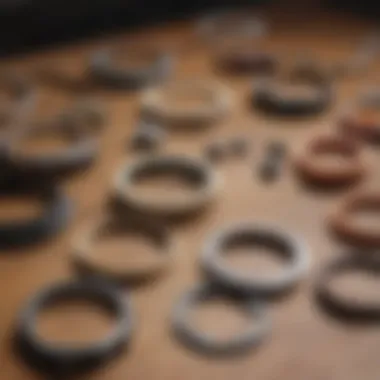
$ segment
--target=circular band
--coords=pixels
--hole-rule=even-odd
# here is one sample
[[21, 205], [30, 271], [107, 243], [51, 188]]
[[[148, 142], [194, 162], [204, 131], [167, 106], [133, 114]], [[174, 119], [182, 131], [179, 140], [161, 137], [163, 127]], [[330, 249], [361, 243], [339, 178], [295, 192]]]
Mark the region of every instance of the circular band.
[[337, 77], [350, 76], [356, 76], [359, 74], [364, 74], [370, 70], [373, 63], [375, 61], [379, 51], [379, 37], [378, 33], [372, 34], [371, 32], [369, 35], [365, 36], [361, 42], [358, 46], [345, 62], [337, 63], [334, 68], [333, 66], [332, 70]]
[[[297, 158], [294, 163], [297, 171], [306, 181], [317, 184], [331, 186], [352, 184], [358, 182], [366, 174], [366, 170], [361, 160], [359, 147], [353, 141], [337, 136], [321, 136], [312, 140], [308, 145], [304, 154]], [[328, 166], [319, 162], [317, 159], [325, 154], [330, 154], [336, 153], [341, 155], [347, 161], [345, 165], [335, 166]]]
[[380, 276], [380, 262], [376, 256], [359, 254], [356, 253], [347, 257], [340, 258], [324, 268], [316, 284], [315, 288], [317, 299], [321, 305], [336, 316], [347, 319], [360, 321], [380, 321], [380, 304], [368, 304], [359, 301], [353, 297], [350, 300], [341, 298], [330, 290], [330, 284], [335, 276], [345, 273], [349, 273], [357, 271], [361, 271], [374, 276]]
[[343, 113], [339, 122], [339, 130], [346, 136], [351, 136], [365, 141], [371, 143], [380, 143], [380, 92], [375, 91], [373, 92], [369, 92], [360, 97], [356, 103], [351, 105], [348, 111]]
[[245, 74], [266, 73], [271, 74], [276, 71], [278, 62], [276, 57], [272, 54], [261, 51], [252, 51], [242, 48], [240, 50], [234, 49], [221, 50], [217, 56], [217, 67], [225, 71], [240, 74]]
[[2, 122], [6, 122], [10, 124], [14, 123], [17, 124], [20, 120], [20, 118], [24, 117], [35, 104], [36, 96], [37, 94], [33, 86], [22, 78], [9, 73], [3, 73], [0, 77], [0, 88], [1, 88], [8, 92], [12, 100], [11, 104], [5, 103], [0, 110], [0, 117]]
[[72, 104], [72, 106], [65, 110], [60, 113], [57, 118], [58, 123], [62, 123], [63, 126], [69, 128], [74, 125], [81, 131], [85, 132], [93, 130], [97, 131], [103, 127], [106, 121], [106, 113], [102, 104], [96, 100], [90, 99], [81, 99], [76, 102]]
[[[70, 126], [64, 125], [57, 120], [56, 122], [38, 125], [28, 128], [21, 129], [8, 140], [6, 148], [6, 156], [11, 166], [18, 170], [37, 173], [53, 173], [66, 171], [84, 167], [92, 163], [96, 156], [98, 151], [98, 139], [81, 132], [76, 123]], [[55, 136], [60, 135], [70, 141], [71, 145], [52, 153], [32, 153], [24, 152], [20, 147], [22, 142], [34, 137], [43, 136], [51, 136]]]
[[[106, 278], [118, 281], [139, 280], [143, 280], [155, 277], [165, 271], [171, 266], [174, 254], [171, 239], [168, 231], [163, 225], [150, 222], [146, 219], [116, 218], [109, 218], [93, 224], [82, 234], [77, 238], [73, 245], [73, 258], [76, 264], [97, 275], [100, 275]], [[143, 267], [129, 268], [119, 264], [115, 265], [108, 265], [96, 257], [92, 253], [92, 248], [97, 239], [109, 238], [118, 233], [133, 232], [142, 233], [148, 237], [154, 244], [157, 248], [160, 259]]]
[[139, 88], [162, 81], [168, 77], [172, 71], [174, 62], [171, 55], [163, 53], [151, 52], [149, 57], [151, 62], [147, 65], [132, 69], [127, 67], [122, 68], [114, 63], [114, 59], [121, 55], [125, 55], [126, 62], [128, 59], [128, 54], [123, 54], [123, 52], [113, 51], [97, 51], [92, 56], [90, 60], [89, 69], [90, 75], [97, 81], [101, 83], [115, 88], [130, 89]]
[[262, 18], [258, 17], [257, 13], [248, 8], [241, 10], [225, 10], [204, 16], [197, 22], [196, 29], [197, 34], [204, 40], [213, 45], [219, 40], [230, 37], [239, 38], [259, 38], [266, 34], [268, 30], [268, 25]]
[[[262, 304], [256, 300], [251, 298], [234, 297], [212, 285], [203, 285], [194, 289], [183, 295], [181, 299], [175, 305], [172, 315], [172, 326], [174, 334], [185, 344], [199, 352], [210, 355], [235, 355], [244, 353], [258, 346], [268, 334], [270, 329], [270, 322], [267, 315], [266, 310]], [[208, 334], [196, 330], [191, 324], [189, 317], [193, 308], [200, 303], [220, 297], [227, 298], [231, 298], [237, 306], [242, 308], [245, 313], [251, 318], [252, 324], [242, 333], [228, 340], [219, 341]]]
[[[162, 88], [148, 90], [143, 94], [142, 101], [142, 109], [143, 113], [155, 121], [164, 126], [173, 127], [194, 127], [212, 124], [216, 122], [228, 114], [231, 102], [231, 96], [229, 91], [222, 84], [212, 81], [190, 80], [184, 80], [167, 85]], [[204, 102], [197, 106], [183, 108], [175, 105], [171, 99], [181, 99], [194, 95]], [[165, 99], [167, 97], [171, 98]]]
[[[125, 294], [121, 294], [116, 288], [107, 283], [93, 280], [59, 283], [42, 290], [31, 299], [21, 313], [16, 328], [17, 341], [22, 352], [27, 360], [33, 365], [44, 371], [71, 374], [99, 365], [105, 360], [118, 353], [126, 344], [130, 337], [132, 331], [131, 306], [129, 301]], [[39, 314], [43, 309], [58, 302], [73, 298], [89, 300], [96, 302], [114, 315], [116, 319], [116, 324], [109, 335], [102, 340], [84, 347], [61, 345], [48, 342], [39, 336], [36, 327], [36, 321]]]
[[312, 78], [316, 81], [323, 82], [328, 82], [333, 83], [335, 77], [331, 71], [322, 64], [308, 51], [296, 53], [296, 57], [291, 65], [292, 75], [297, 77], [307, 77]]
[[[131, 208], [139, 212], [164, 216], [177, 216], [194, 212], [204, 207], [212, 201], [216, 196], [219, 186], [219, 178], [210, 165], [206, 162], [184, 156], [160, 156], [156, 157], [148, 157], [123, 166], [117, 173], [114, 184], [116, 198]], [[157, 174], [165, 174], [167, 173], [175, 174], [188, 180], [194, 185], [194, 189], [191, 195], [177, 196], [172, 196], [168, 197], [164, 200], [159, 199], [153, 195], [143, 194], [139, 189], [135, 187], [136, 180]]]
[[[308, 269], [310, 264], [310, 259], [308, 250], [305, 244], [299, 239], [276, 227], [249, 223], [241, 223], [226, 228], [217, 233], [207, 240], [202, 250], [201, 263], [203, 269], [210, 278], [226, 288], [246, 294], [276, 294], [287, 290], [292, 287], [304, 276]], [[252, 274], [249, 279], [238, 271], [230, 267], [223, 260], [223, 253], [226, 248], [239, 244], [245, 244], [262, 245], [274, 249], [274, 251], [288, 260], [288, 265], [280, 272], [266, 276], [256, 273]]]
[[373, 229], [361, 227], [355, 224], [353, 219], [356, 211], [363, 209], [374, 210], [380, 210], [380, 195], [375, 192], [364, 192], [362, 193], [358, 193], [351, 196], [346, 199], [338, 210], [330, 218], [330, 226], [337, 235], [344, 240], [356, 245], [374, 247], [380, 247], [380, 229]]
[[1, 186], [9, 178], [13, 176], [12, 169], [7, 161], [7, 144], [8, 140], [27, 120], [32, 110], [35, 106], [38, 96], [38, 94], [34, 87], [27, 81], [20, 77], [9, 73], [2, 73], [0, 76], [0, 88], [10, 94], [10, 102], [2, 101], [0, 107], [0, 161], [2, 165], [2, 172], [0, 182]]
[[2, 189], [1, 195], [6, 196], [36, 197], [42, 200], [44, 207], [41, 214], [32, 219], [28, 219], [20, 221], [11, 220], [7, 222], [0, 222], [0, 247], [5, 248], [14, 248], [36, 243], [48, 238], [56, 234], [66, 226], [72, 214], [72, 206], [70, 200], [59, 189], [55, 187], [40, 189], [32, 189], [24, 190], [20, 189], [20, 183], [17, 190], [13, 188], [8, 190]]
[[312, 76], [308, 76], [303, 78], [295, 78], [298, 82], [289, 82], [289, 86], [297, 85], [301, 84], [309, 88], [307, 95], [303, 94], [298, 95], [283, 93], [282, 86], [274, 80], [268, 80], [262, 81], [253, 88], [252, 99], [253, 104], [263, 111], [276, 115], [297, 116], [308, 116], [321, 113], [328, 108], [332, 101], [332, 90], [329, 81]]
[[330, 80], [338, 80], [347, 77], [354, 77], [364, 73], [369, 69], [377, 53], [376, 48], [373, 44], [372, 37], [368, 37], [353, 52], [353, 53], [344, 60], [336, 59], [329, 62], [321, 60], [315, 53], [309, 52], [308, 60], [305, 62], [310, 69], [316, 72], [322, 73], [326, 78], [330, 78]]

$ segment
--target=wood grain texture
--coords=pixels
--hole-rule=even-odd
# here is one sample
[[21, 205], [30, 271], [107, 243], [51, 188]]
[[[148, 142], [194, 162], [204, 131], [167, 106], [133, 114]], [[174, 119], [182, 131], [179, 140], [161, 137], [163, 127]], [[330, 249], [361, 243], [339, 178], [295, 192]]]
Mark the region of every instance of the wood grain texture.
[[[241, 78], [218, 77], [233, 89], [236, 103], [231, 116], [214, 128], [194, 135], [172, 133], [164, 152], [185, 153], [197, 156], [209, 140], [238, 134], [249, 137], [254, 151], [249, 159], [232, 161], [220, 166], [225, 182], [223, 191], [215, 206], [194, 222], [172, 227], [177, 246], [174, 270], [153, 286], [144, 287], [131, 291], [138, 324], [130, 350], [102, 370], [84, 377], [92, 380], [151, 379], [164, 380], [187, 379], [292, 380], [304, 379], [315, 380], [378, 380], [380, 367], [378, 356], [380, 345], [380, 331], [376, 328], [350, 328], [327, 317], [316, 308], [311, 294], [315, 277], [322, 266], [341, 252], [344, 247], [330, 236], [324, 219], [347, 191], [323, 194], [303, 189], [288, 164], [280, 181], [272, 185], [263, 185], [257, 175], [257, 167], [266, 143], [272, 139], [285, 141], [294, 155], [312, 135], [334, 130], [337, 111], [361, 86], [379, 81], [380, 65], [365, 75], [340, 81], [338, 103], [327, 115], [303, 121], [287, 121], [264, 117], [248, 107], [247, 99], [252, 81]], [[253, 354], [234, 360], [217, 360], [207, 359], [189, 351], [171, 337], [168, 320], [175, 298], [202, 278], [197, 263], [202, 241], [220, 225], [245, 219], [278, 223], [303, 236], [312, 249], [313, 265], [310, 276], [295, 293], [281, 302], [272, 304], [273, 330], [271, 338]], [[41, 378], [25, 366], [12, 352], [9, 339], [17, 312], [28, 297], [41, 287], [59, 279], [75, 277], [76, 273], [69, 260], [70, 240], [83, 221], [99, 214], [109, 191], [113, 172], [123, 160], [131, 158], [126, 145], [138, 116], [139, 94], [97, 92], [109, 109], [109, 120], [102, 136], [102, 152], [93, 167], [81, 176], [67, 180], [64, 186], [76, 204], [76, 218], [67, 231], [52, 241], [35, 248], [0, 255], [0, 298], [2, 302], [0, 318], [0, 379], [33, 380]], [[29, 73], [45, 65], [54, 64], [76, 73], [83, 69], [86, 57], [93, 47], [102, 46], [108, 41], [117, 43], [139, 38], [168, 44], [181, 54], [174, 78], [199, 77], [204, 78], [217, 77], [212, 68], [209, 49], [205, 49], [193, 37], [190, 24], [175, 24], [137, 33], [31, 55], [3, 62], [0, 67], [17, 69]], [[356, 37], [360, 37], [372, 27], [355, 18], [318, 12], [298, 13], [284, 9], [267, 11], [274, 25], [272, 36], [264, 43], [269, 48], [281, 52], [285, 58], [299, 50], [313, 48], [323, 60], [346, 55]], [[379, 150], [367, 148], [365, 154], [371, 174], [366, 181], [369, 186], [380, 186]], [[74, 94], [46, 86], [40, 86], [46, 99], [70, 99]], [[43, 102], [41, 108], [47, 111], [49, 106]]]

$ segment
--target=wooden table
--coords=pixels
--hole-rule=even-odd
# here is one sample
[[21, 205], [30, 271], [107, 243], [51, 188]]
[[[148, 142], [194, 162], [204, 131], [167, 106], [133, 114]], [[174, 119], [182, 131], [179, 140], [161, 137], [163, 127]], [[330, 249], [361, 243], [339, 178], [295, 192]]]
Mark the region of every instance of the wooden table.
[[[363, 85], [379, 81], [380, 65], [366, 74], [339, 82], [337, 104], [327, 115], [302, 121], [284, 121], [264, 117], [249, 108], [247, 102], [251, 81], [244, 78], [218, 77], [234, 90], [236, 103], [231, 116], [215, 128], [191, 136], [179, 133], [172, 133], [163, 151], [199, 156], [207, 142], [215, 138], [236, 135], [247, 136], [252, 144], [252, 156], [243, 160], [232, 160], [219, 167], [226, 180], [223, 191], [215, 206], [194, 222], [171, 227], [177, 246], [174, 269], [153, 286], [142, 287], [131, 291], [137, 322], [135, 334], [130, 350], [101, 371], [88, 375], [86, 379], [225, 379], [288, 380], [299, 379], [322, 380], [377, 380], [379, 376], [380, 331], [375, 327], [353, 328], [328, 318], [316, 306], [312, 296], [313, 284], [320, 268], [342, 251], [343, 246], [332, 238], [326, 229], [325, 218], [336, 204], [349, 190], [336, 193], [319, 193], [305, 190], [293, 174], [291, 165], [287, 166], [280, 181], [271, 185], [262, 185], [256, 171], [266, 143], [273, 139], [286, 141], [293, 155], [314, 135], [335, 130], [334, 119], [340, 106]], [[180, 294], [201, 279], [197, 263], [203, 240], [222, 224], [246, 220], [275, 222], [303, 236], [311, 247], [313, 259], [312, 273], [298, 290], [281, 302], [270, 304], [273, 327], [272, 336], [255, 353], [233, 360], [217, 360], [206, 358], [189, 351], [171, 337], [168, 319], [174, 302]], [[126, 144], [138, 117], [139, 94], [113, 93], [109, 91], [98, 93], [108, 107], [109, 117], [102, 139], [101, 155], [94, 166], [81, 176], [67, 180], [64, 185], [76, 205], [76, 217], [68, 230], [52, 241], [35, 248], [0, 254], [0, 291], [2, 304], [0, 319], [0, 378], [16, 380], [41, 378], [26, 367], [18, 357], [12, 353], [10, 339], [17, 312], [27, 299], [38, 289], [60, 279], [71, 278], [77, 275], [70, 262], [70, 243], [74, 233], [83, 222], [100, 214], [116, 167], [131, 156]], [[264, 45], [288, 56], [299, 50], [313, 48], [323, 60], [347, 54], [355, 38], [370, 30], [371, 25], [346, 15], [336, 15], [311, 10], [305, 13], [278, 9], [268, 12], [273, 23], [273, 33]], [[74, 72], [82, 67], [85, 58], [91, 50], [109, 41], [122, 42], [138, 37], [155, 38], [181, 52], [174, 78], [195, 77], [215, 77], [207, 49], [202, 48], [191, 33], [191, 23], [163, 26], [126, 35], [11, 59], [2, 63], [2, 67], [30, 72], [42, 66], [54, 64]], [[74, 95], [64, 90], [41, 85], [42, 98], [39, 111], [47, 115]], [[374, 149], [366, 149], [365, 154], [371, 174], [365, 182], [370, 186], [380, 186], [379, 152]], [[82, 328], [72, 330], [79, 336], [86, 337], [101, 332], [105, 325], [95, 313], [93, 320], [87, 320]], [[222, 313], [211, 322], [214, 328], [229, 328], [229, 318]], [[62, 336], [70, 334], [58, 323], [50, 323], [50, 329]]]

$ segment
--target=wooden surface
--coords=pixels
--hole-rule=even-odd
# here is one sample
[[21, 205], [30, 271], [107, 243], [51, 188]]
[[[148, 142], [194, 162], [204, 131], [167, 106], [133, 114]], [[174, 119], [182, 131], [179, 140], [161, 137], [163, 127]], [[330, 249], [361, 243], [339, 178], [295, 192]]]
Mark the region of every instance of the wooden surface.
[[[251, 81], [243, 78], [218, 77], [235, 91], [235, 105], [231, 117], [212, 129], [192, 135], [172, 133], [163, 151], [199, 155], [207, 142], [218, 137], [237, 135], [245, 136], [252, 142], [252, 154], [248, 159], [231, 161], [219, 166], [225, 180], [222, 193], [214, 206], [193, 223], [171, 226], [177, 253], [172, 270], [156, 284], [131, 291], [137, 322], [133, 341], [130, 349], [106, 368], [84, 377], [88, 379], [220, 379], [291, 380], [295, 379], [324, 380], [378, 380], [379, 374], [380, 330], [375, 327], [353, 328], [328, 318], [316, 307], [312, 295], [313, 282], [320, 268], [342, 250], [343, 246], [332, 238], [326, 229], [325, 218], [337, 203], [349, 190], [336, 193], [317, 193], [303, 188], [293, 174], [291, 165], [287, 165], [280, 181], [271, 185], [263, 185], [257, 177], [257, 166], [263, 154], [265, 143], [273, 139], [287, 142], [292, 154], [298, 151], [309, 138], [323, 131], [334, 131], [334, 120], [340, 106], [363, 85], [372, 84], [379, 78], [380, 66], [357, 78], [345, 79], [339, 83], [337, 104], [332, 111], [321, 117], [300, 121], [285, 121], [265, 118], [249, 108], [247, 102]], [[276, 223], [304, 237], [311, 249], [313, 264], [310, 275], [298, 290], [282, 301], [269, 305], [274, 328], [271, 337], [254, 353], [232, 360], [218, 360], [206, 358], [189, 351], [171, 337], [169, 319], [174, 301], [183, 292], [202, 279], [197, 264], [203, 240], [219, 226], [241, 220], [268, 221]], [[76, 277], [76, 273], [70, 262], [70, 241], [83, 222], [99, 215], [109, 190], [114, 171], [123, 160], [132, 156], [125, 147], [138, 116], [139, 95], [98, 91], [96, 95], [103, 99], [109, 111], [109, 117], [101, 142], [101, 153], [96, 163], [83, 175], [67, 180], [64, 186], [76, 205], [76, 217], [68, 230], [53, 241], [35, 248], [0, 254], [0, 367], [1, 379], [23, 380], [39, 379], [39, 375], [27, 368], [11, 350], [10, 339], [14, 321], [21, 306], [38, 289], [59, 279]], [[274, 24], [272, 35], [265, 45], [287, 57], [304, 48], [314, 48], [320, 57], [327, 60], [346, 56], [356, 37], [362, 36], [372, 26], [348, 16], [310, 12], [302, 15], [284, 10], [269, 14]], [[210, 62], [209, 49], [203, 49], [192, 35], [190, 24], [164, 26], [132, 35], [111, 38], [113, 42], [129, 41], [136, 37], [154, 38], [160, 43], [166, 43], [181, 54], [174, 77], [216, 77]], [[3, 62], [1, 66], [31, 73], [45, 65], [55, 65], [75, 74], [79, 73], [90, 50], [107, 42], [106, 38], [101, 41], [40, 53]], [[96, 338], [108, 321], [90, 307], [84, 307], [82, 318], [77, 308], [73, 330], [60, 324], [59, 315], [50, 315], [44, 329], [64, 337], [74, 332], [84, 339]], [[69, 91], [41, 85], [40, 115], [52, 114], [73, 95]], [[364, 151], [370, 174], [366, 182], [367, 186], [380, 186], [379, 152], [369, 148]], [[230, 330], [231, 319], [221, 312], [210, 322], [210, 327], [220, 330]], [[133, 255], [136, 246], [125, 245], [130, 248], [128, 255]], [[83, 315], [94, 316], [87, 320]]]

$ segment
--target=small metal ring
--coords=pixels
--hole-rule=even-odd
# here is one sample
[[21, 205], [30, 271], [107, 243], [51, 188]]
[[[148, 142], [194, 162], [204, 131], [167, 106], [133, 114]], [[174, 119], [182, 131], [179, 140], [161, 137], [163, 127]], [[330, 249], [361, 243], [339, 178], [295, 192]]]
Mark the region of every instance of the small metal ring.
[[380, 261], [375, 257], [376, 253], [372, 254], [355, 253], [334, 261], [323, 269], [317, 281], [315, 288], [317, 299], [321, 306], [325, 308], [330, 312], [339, 317], [349, 320], [363, 321], [367, 322], [372, 321], [380, 321], [380, 304], [371, 305], [358, 302], [354, 299], [349, 300], [345, 300], [336, 295], [329, 289], [329, 285], [334, 276], [344, 273], [359, 270], [378, 276], [380, 275]]
[[[212, 285], [207, 284], [196, 287], [183, 295], [175, 305], [172, 314], [172, 329], [177, 338], [191, 348], [204, 354], [221, 356], [242, 354], [258, 346], [268, 334], [271, 326], [264, 306], [260, 301], [250, 298], [238, 298]], [[216, 297], [231, 298], [234, 302], [246, 312], [252, 320], [252, 324], [248, 330], [226, 341], [221, 342], [216, 340], [212, 336], [197, 330], [191, 324], [189, 320], [189, 316], [191, 309], [199, 303], [206, 301]]]
[[[125, 294], [121, 294], [118, 289], [108, 283], [92, 280], [57, 283], [41, 290], [30, 300], [20, 314], [16, 328], [16, 335], [18, 347], [29, 362], [40, 369], [50, 373], [54, 372], [72, 374], [98, 365], [118, 353], [129, 341], [133, 326], [131, 305], [129, 300]], [[92, 300], [112, 312], [116, 319], [117, 323], [110, 334], [105, 338], [95, 343], [82, 347], [55, 344], [42, 339], [36, 330], [36, 320], [38, 315], [44, 308], [63, 300], [80, 298]]]
[[[12, 114], [15, 114], [14, 117], [19, 117], [19, 114], [23, 114], [25, 112], [24, 108], [30, 108], [34, 105], [36, 98], [37, 93], [34, 87], [27, 81], [23, 79], [23, 78], [12, 73], [2, 73], [0, 76], [0, 87], [5, 89], [11, 93], [15, 101], [14, 105], [10, 110]], [[6, 111], [9, 111], [8, 107]]]
[[[52, 123], [40, 124], [27, 128], [20, 129], [9, 138], [6, 144], [5, 151], [6, 158], [10, 165], [17, 170], [39, 174], [64, 172], [87, 166], [93, 162], [98, 152], [98, 139], [87, 134], [79, 131], [75, 123], [71, 126], [63, 125], [57, 120]], [[73, 144], [66, 148], [53, 153], [39, 154], [30, 154], [19, 149], [19, 143], [33, 136], [43, 135], [45, 134], [60, 134], [69, 139]]]
[[368, 36], [354, 51], [354, 52], [343, 60], [341, 59], [325, 62], [318, 57], [315, 53], [309, 52], [309, 58], [304, 67], [308, 67], [313, 71], [321, 73], [324, 77], [329, 78], [334, 81], [347, 77], [354, 77], [363, 73], [370, 68], [370, 66], [377, 54], [376, 49], [377, 49], [371, 36]]
[[[220, 184], [219, 177], [208, 163], [197, 159], [184, 156], [155, 156], [140, 159], [134, 162], [125, 164], [116, 174], [114, 182], [114, 189], [116, 198], [126, 205], [139, 212], [161, 216], [177, 216], [191, 213], [203, 208], [210, 203], [216, 196]], [[163, 201], [151, 196], [146, 196], [134, 187], [136, 179], [142, 176], [146, 176], [158, 173], [173, 173], [188, 179], [194, 183], [196, 187], [191, 195], [176, 198], [172, 198]]]
[[[307, 181], [326, 186], [345, 185], [356, 183], [364, 177], [366, 173], [366, 169], [362, 162], [360, 152], [360, 148], [354, 141], [338, 136], [319, 136], [311, 141], [308, 145], [305, 152], [297, 158], [294, 162], [295, 167], [298, 173]], [[328, 167], [325, 165], [320, 166], [317, 156], [332, 152], [339, 153], [347, 157], [347, 165], [344, 167]]]
[[266, 80], [254, 85], [252, 96], [252, 101], [253, 105], [264, 111], [274, 115], [285, 116], [309, 116], [321, 113], [329, 107], [332, 101], [332, 90], [330, 82], [316, 77], [307, 76], [307, 78], [299, 78], [298, 82], [303, 84], [309, 86], [313, 92], [309, 97], [300, 96], [288, 98], [288, 97], [278, 93], [275, 80]]
[[84, 98], [76, 101], [69, 107], [61, 112], [57, 117], [57, 122], [69, 128], [73, 127], [75, 124], [75, 129], [82, 133], [90, 132], [94, 131], [95, 132], [99, 131], [104, 125], [106, 121], [106, 113], [102, 104], [94, 99], [90, 99]]
[[[173, 249], [173, 243], [168, 230], [162, 224], [154, 223], [146, 219], [118, 217], [109, 217], [92, 224], [74, 241], [73, 246], [72, 257], [75, 263], [81, 267], [93, 273], [115, 281], [144, 280], [156, 277], [168, 269], [172, 263], [174, 254]], [[140, 232], [147, 236], [154, 244], [162, 258], [158, 261], [140, 268], [130, 268], [119, 265], [107, 265], [92, 254], [92, 247], [95, 243], [96, 238], [103, 233], [108, 237], [115, 232], [135, 231]]]
[[66, 226], [72, 214], [72, 205], [69, 199], [58, 188], [54, 187], [49, 188], [21, 190], [19, 185], [16, 189], [2, 189], [1, 195], [15, 196], [19, 195], [24, 197], [35, 196], [42, 200], [44, 207], [42, 214], [32, 219], [28, 219], [20, 221], [5, 221], [0, 223], [0, 247], [5, 248], [15, 248], [36, 243], [46, 239], [56, 234]]
[[197, 21], [196, 28], [196, 34], [209, 43], [213, 45], [221, 38], [227, 37], [250, 38], [258, 38], [267, 34], [268, 26], [261, 16], [260, 18], [256, 12], [248, 8], [240, 10], [238, 9], [224, 10], [203, 16]]
[[345, 199], [339, 209], [335, 213], [330, 216], [329, 224], [334, 233], [344, 240], [357, 245], [377, 248], [380, 247], [380, 235], [379, 230], [375, 231], [370, 229], [362, 228], [353, 224], [351, 214], [358, 209], [365, 208], [378, 209], [380, 212], [380, 195], [375, 192], [366, 191], [354, 194]]
[[8, 104], [2, 105], [0, 112], [0, 123], [2, 127], [0, 142], [0, 159], [3, 160], [6, 150], [7, 141], [9, 137], [25, 123], [30, 113], [35, 106], [38, 96], [36, 89], [27, 81], [22, 78], [11, 73], [2, 73], [0, 76], [0, 87], [4, 88], [12, 93], [13, 100], [10, 105]]
[[[175, 127], [179, 128], [194, 127], [201, 127], [212, 124], [216, 122], [228, 114], [231, 103], [231, 96], [230, 91], [218, 82], [195, 80], [185, 80], [173, 83], [161, 88], [148, 90], [143, 94], [141, 102], [143, 114], [152, 119], [159, 124], [166, 127]], [[194, 93], [198, 94], [200, 98], [204, 100], [203, 104], [198, 106], [185, 109], [178, 108], [165, 100], [166, 94], [171, 94], [176, 97], [182, 94]]]
[[[210, 237], [204, 245], [201, 257], [201, 265], [206, 274], [214, 281], [224, 287], [243, 294], [256, 294], [275, 295], [288, 290], [297, 284], [306, 273], [310, 265], [310, 257], [308, 248], [303, 241], [279, 228], [274, 226], [246, 222], [230, 226], [223, 229]], [[231, 244], [247, 243], [245, 242], [267, 246], [287, 258], [289, 263], [281, 272], [268, 276], [261, 276], [255, 273], [248, 279], [236, 270], [230, 267], [222, 261], [223, 250]]]
[[168, 77], [173, 70], [174, 60], [170, 54], [155, 52], [152, 62], [146, 66], [134, 69], [122, 68], [115, 67], [113, 63], [113, 56], [118, 53], [117, 51], [107, 50], [102, 50], [94, 53], [90, 59], [89, 68], [90, 75], [97, 81], [111, 87], [125, 89], [132, 89], [141, 88], [162, 81]]
[[[363, 140], [369, 143], [380, 143], [380, 91], [370, 91], [363, 94], [355, 101], [349, 105], [349, 109], [342, 114], [339, 121], [339, 129], [345, 136], [349, 136]], [[378, 117], [373, 117], [373, 111], [375, 111]]]
[[277, 57], [269, 53], [262, 51], [252, 51], [244, 49], [244, 47], [240, 48], [235, 47], [232, 49], [226, 49], [219, 51], [216, 57], [216, 64], [218, 68], [229, 73], [242, 74], [272, 74], [276, 71], [278, 64]]

